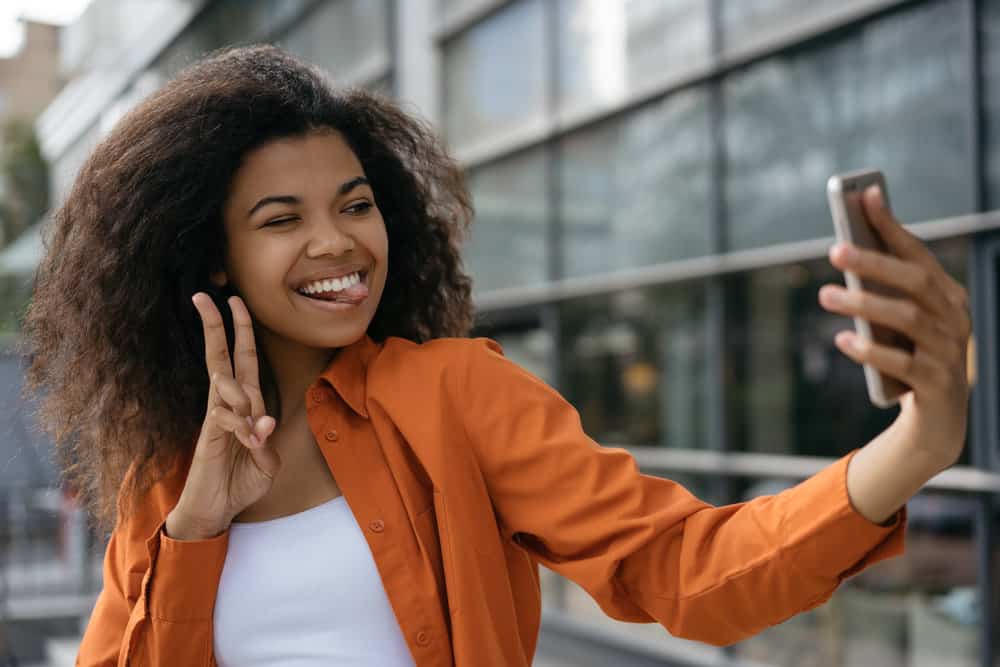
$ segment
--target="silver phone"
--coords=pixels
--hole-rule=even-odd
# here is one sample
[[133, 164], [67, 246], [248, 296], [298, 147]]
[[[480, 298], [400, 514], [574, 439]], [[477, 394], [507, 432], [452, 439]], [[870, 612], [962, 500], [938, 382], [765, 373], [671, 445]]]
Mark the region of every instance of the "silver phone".
[[[865, 216], [861, 200], [862, 192], [871, 185], [878, 185], [888, 208], [889, 200], [883, 175], [879, 170], [868, 169], [831, 176], [827, 184], [827, 195], [837, 240], [850, 243], [858, 247], [889, 254], [887, 247]], [[876, 406], [887, 408], [897, 403], [911, 388], [898, 379], [884, 374], [865, 363], [864, 370], [869, 398]], [[856, 335], [867, 341], [912, 351], [914, 345], [906, 336], [882, 326], [873, 324], [864, 318], [854, 317]], [[891, 297], [899, 297], [900, 292], [872, 281], [862, 280], [855, 272], [845, 271], [845, 279], [848, 290], [861, 290]]]

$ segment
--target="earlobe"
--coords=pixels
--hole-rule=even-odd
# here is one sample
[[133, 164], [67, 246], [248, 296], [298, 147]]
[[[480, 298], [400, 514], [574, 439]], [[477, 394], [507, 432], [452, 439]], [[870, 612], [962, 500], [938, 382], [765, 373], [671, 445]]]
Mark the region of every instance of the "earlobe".
[[222, 287], [226, 285], [228, 281], [228, 277], [225, 271], [220, 271], [210, 274], [209, 278], [212, 283], [218, 287]]

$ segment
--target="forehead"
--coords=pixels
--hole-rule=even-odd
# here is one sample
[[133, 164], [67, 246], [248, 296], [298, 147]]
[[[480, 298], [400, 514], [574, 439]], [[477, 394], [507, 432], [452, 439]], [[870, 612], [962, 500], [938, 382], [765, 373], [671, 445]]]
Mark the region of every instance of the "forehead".
[[256, 148], [248, 153], [233, 178], [230, 189], [231, 199], [235, 201], [275, 194], [301, 194], [315, 187], [336, 188], [343, 182], [364, 174], [361, 164], [340, 133], [331, 130], [299, 136], [282, 138], [270, 141]]

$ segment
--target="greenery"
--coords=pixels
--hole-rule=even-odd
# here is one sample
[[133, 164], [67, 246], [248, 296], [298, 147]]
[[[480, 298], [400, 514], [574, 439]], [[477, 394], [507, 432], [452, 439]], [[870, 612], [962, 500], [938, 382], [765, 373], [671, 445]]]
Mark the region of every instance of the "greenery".
[[48, 208], [49, 198], [48, 166], [43, 157], [31, 121], [19, 118], [12, 118], [4, 122], [0, 129], [0, 186], [0, 235], [0, 246], [6, 246], [39, 220]]

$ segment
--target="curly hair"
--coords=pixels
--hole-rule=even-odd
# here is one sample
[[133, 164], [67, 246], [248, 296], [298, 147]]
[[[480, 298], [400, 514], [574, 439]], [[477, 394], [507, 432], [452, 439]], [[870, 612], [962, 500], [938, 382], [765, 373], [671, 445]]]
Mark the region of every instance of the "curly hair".
[[[26, 394], [40, 393], [39, 423], [54, 441], [64, 477], [104, 528], [114, 524], [183, 455], [191, 455], [202, 422], [209, 388], [201, 323], [190, 299], [197, 290], [210, 294], [224, 317], [230, 344], [233, 339], [232, 320], [225, 302], [232, 289], [215, 287], [207, 277], [221, 267], [227, 242], [221, 216], [233, 176], [248, 152], [271, 140], [331, 129], [340, 133], [357, 156], [369, 180], [386, 224], [390, 259], [385, 290], [367, 333], [378, 342], [392, 335], [419, 342], [438, 337], [467, 335], [472, 324], [471, 283], [461, 263], [460, 248], [473, 214], [463, 174], [430, 127], [381, 97], [357, 89], [336, 90], [319, 70], [270, 45], [221, 50], [190, 66], [127, 115], [85, 162], [65, 203], [53, 214], [22, 330], [21, 347], [27, 358]], [[270, 414], [278, 416], [272, 371], [261, 357], [262, 383]]]

